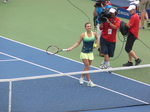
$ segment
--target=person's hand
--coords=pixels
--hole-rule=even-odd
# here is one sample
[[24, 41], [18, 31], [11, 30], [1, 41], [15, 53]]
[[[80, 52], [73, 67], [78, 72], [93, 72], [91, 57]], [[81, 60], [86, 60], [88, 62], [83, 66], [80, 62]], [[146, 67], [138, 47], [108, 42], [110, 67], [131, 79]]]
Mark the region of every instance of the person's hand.
[[101, 2], [101, 8], [104, 9], [104, 6]]
[[103, 17], [105, 18], [107, 23], [110, 23], [109, 19], [107, 17]]
[[94, 50], [97, 46], [97, 44], [93, 44], [93, 48]]
[[69, 48], [68, 47], [67, 51], [71, 51], [73, 49]]
[[94, 4], [94, 7], [96, 7], [96, 1]]

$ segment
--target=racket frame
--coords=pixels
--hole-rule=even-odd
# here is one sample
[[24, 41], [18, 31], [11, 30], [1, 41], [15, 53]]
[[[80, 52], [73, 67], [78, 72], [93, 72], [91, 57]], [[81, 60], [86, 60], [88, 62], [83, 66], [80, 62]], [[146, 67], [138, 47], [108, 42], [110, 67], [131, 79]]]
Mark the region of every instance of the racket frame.
[[[67, 49], [62, 49], [58, 47], [55, 45], [51, 45], [47, 47], [46, 52], [47, 54], [52, 55], [57, 54], [59, 52], [63, 51], [67, 51]], [[57, 51], [53, 53], [51, 52], [49, 52], [49, 50], [51, 47], [55, 47], [57, 50]]]

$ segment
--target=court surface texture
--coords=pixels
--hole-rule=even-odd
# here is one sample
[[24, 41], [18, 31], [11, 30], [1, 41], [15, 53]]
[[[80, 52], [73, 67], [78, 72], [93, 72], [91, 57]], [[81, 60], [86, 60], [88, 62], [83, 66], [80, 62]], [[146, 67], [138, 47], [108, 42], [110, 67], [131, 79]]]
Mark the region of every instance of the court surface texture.
[[[75, 111], [82, 112], [150, 112], [150, 80], [149, 69], [138, 69], [139, 73], [129, 72], [127, 73], [123, 71], [110, 73], [106, 72], [96, 73], [91, 73], [91, 79], [97, 86], [93, 88], [87, 86], [86, 78], [83, 85], [78, 84], [81, 74], [74, 75], [70, 75], [71, 73], [83, 71], [84, 66], [79, 57], [82, 45], [79, 46], [75, 49], [69, 52], [61, 52], [57, 55], [48, 55], [44, 50], [50, 45], [56, 45], [61, 48], [65, 49], [73, 45], [79, 39], [79, 35], [85, 31], [84, 24], [90, 21], [93, 25], [93, 20], [94, 0], [9, 0], [8, 3], [3, 3], [3, 0], [0, 3], [0, 19], [1, 17], [0, 26], [0, 99], [0, 112], [66, 112]], [[150, 27], [143, 30], [140, 28], [139, 37], [141, 39], [136, 41], [133, 49], [142, 61], [141, 65], [150, 64], [150, 52], [149, 54], [150, 46], [149, 35]], [[113, 58], [111, 58], [111, 66], [114, 68], [121, 67], [123, 63], [127, 62], [128, 57], [124, 49], [124, 42], [122, 42], [125, 38], [121, 36], [120, 32], [117, 32], [117, 40], [115, 54]], [[104, 57], [100, 57], [97, 49], [94, 49], [94, 56], [95, 58], [92, 63], [90, 70], [99, 70], [99, 66]], [[127, 6], [125, 2], [120, 2], [115, 5], [122, 4]], [[119, 18], [123, 21], [128, 22], [128, 20], [123, 18]], [[93, 27], [93, 31], [95, 31], [94, 26]]]
[[[39, 49], [4, 37], [0, 37], [0, 58], [0, 77], [1, 81], [0, 88], [0, 112], [8, 112], [9, 81], [12, 80], [12, 112], [49, 112], [72, 111], [88, 111], [111, 112], [130, 112], [136, 112], [149, 112], [150, 108], [149, 104], [150, 100], [149, 93], [150, 95], [150, 85], [127, 78], [120, 76], [116, 74], [106, 72], [98, 73], [91, 74], [91, 79], [97, 86], [93, 88], [86, 85], [87, 84], [81, 85], [79, 83], [79, 79], [80, 75], [70, 75], [69, 76], [69, 72], [73, 72], [82, 71], [83, 65], [82, 63], [73, 60], [57, 55], [49, 55], [44, 51]], [[66, 76], [57, 76], [57, 74], [61, 74], [63, 73], [68, 73]], [[43, 76], [48, 76], [51, 75], [54, 77], [46, 78], [40, 76]], [[91, 67], [91, 70], [96, 70], [99, 68]], [[115, 108], [116, 107], [125, 107], [127, 108], [123, 108]], [[134, 106], [132, 107], [126, 107], [128, 105]], [[115, 109], [104, 109], [106, 108], [113, 108]], [[137, 105], [145, 105], [143, 106], [135, 106]], [[34, 77], [36, 79], [31, 79]], [[39, 76], [42, 78], [38, 78]]]

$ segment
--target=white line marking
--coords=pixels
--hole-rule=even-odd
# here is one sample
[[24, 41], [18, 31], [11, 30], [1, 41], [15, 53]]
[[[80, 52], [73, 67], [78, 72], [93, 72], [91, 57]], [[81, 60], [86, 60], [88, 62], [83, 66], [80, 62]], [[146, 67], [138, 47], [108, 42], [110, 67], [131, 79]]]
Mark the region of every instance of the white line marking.
[[[26, 80], [36, 79], [43, 78], [52, 77], [65, 76], [65, 75], [78, 80], [80, 79], [73, 76], [70, 76], [72, 75], [68, 73], [64, 74], [58, 71], [45, 67], [31, 62], [18, 58], [14, 56], [13, 56], [0, 52], [2, 54], [10, 57], [15, 58], [27, 63], [40, 67], [48, 70], [53, 71], [57, 73], [58, 73], [60, 74], [52, 75], [46, 75], [46, 77], [42, 76], [38, 76], [28, 77], [19, 78], [7, 79], [9, 80], [5, 79], [3, 80], [3, 78], [0, 82], [2, 82], [5, 80], [6, 81], [11, 81]], [[98, 87], [112, 92], [126, 97], [140, 102], [145, 104], [149, 104], [149, 103], [136, 98], [130, 96], [122, 93], [120, 92], [118, 92], [114, 90], [107, 88], [99, 85], [95, 85]], [[85, 81], [86, 83], [88, 82], [86, 81]]]
[[[1, 38], [17, 43], [28, 47], [29, 47], [39, 50], [45, 52], [44, 50], [31, 46], [17, 41], [11, 39], [1, 36], [0, 37]], [[135, 80], [121, 75], [115, 74], [112, 75], [118, 75], [118, 76], [126, 79], [131, 80], [144, 85], [150, 86], [150, 84], [146, 84], [146, 83]], [[82, 64], [84, 64], [80, 62], [66, 57], [61, 56], [57, 54], [56, 55], [56, 56], [66, 59], [79, 63]], [[92, 66], [91, 67], [98, 69], [100, 68], [93, 66]]]
[[11, 61], [18, 61], [20, 59], [9, 59], [7, 60], [0, 60], [0, 62], [4, 62]]
[[[120, 92], [118, 92], [114, 90], [101, 86], [96, 84], [97, 87], [104, 89], [109, 91], [123, 96], [129, 98], [140, 102], [145, 104], [149, 104], [149, 103], [139, 99], [133, 97], [122, 93]], [[80, 79], [69, 75], [69, 77], [71, 77], [78, 80]], [[87, 83], [89, 82], [85, 81], [83, 81]]]
[[[22, 61], [36, 66], [49, 70], [53, 71], [57, 73], [59, 73], [59, 74], [54, 75], [54, 77], [66, 75], [75, 79], [79, 80], [80, 79], [73, 76], [68, 75], [70, 74], [64, 74], [60, 72], [46, 67], [33, 63], [29, 61], [18, 58], [14, 56], [12, 56], [8, 54], [0, 52], [1, 54], [14, 58], [18, 59]], [[97, 87], [102, 88], [104, 89], [115, 93], [126, 97], [140, 102], [145, 104], [149, 104], [150, 103], [141, 100], [127, 95], [113, 90], [99, 85], [96, 85]], [[7, 79], [1, 79], [0, 83], [1, 82], [4, 82], [4, 80], [7, 81], [16, 81], [20, 79], [22, 80], [25, 79], [26, 80], [35, 79], [35, 77], [37, 78], [41, 78], [41, 76], [34, 76], [32, 77], [25, 77], [21, 78]], [[45, 78], [49, 76], [47, 75], [47, 76], [43, 78]], [[135, 66], [136, 69], [138, 66]], [[50, 76], [49, 77], [53, 77], [52, 76], [52, 75]], [[114, 68], [113, 68], [114, 70], [116, 69]], [[88, 82], [86, 81], [85, 81], [86, 83]], [[102, 70], [105, 71], [107, 70]], [[120, 68], [122, 68], [121, 66]]]
[[[18, 60], [20, 60], [27, 63], [40, 67], [54, 72], [58, 73], [58, 71], [51, 69], [47, 67], [45, 67], [41, 65], [39, 65], [35, 63], [25, 60], [19, 58], [5, 53], [0, 52], [0, 54], [2, 54], [8, 56], [12, 58], [14, 58]], [[59, 73], [61, 73], [60, 71]]]

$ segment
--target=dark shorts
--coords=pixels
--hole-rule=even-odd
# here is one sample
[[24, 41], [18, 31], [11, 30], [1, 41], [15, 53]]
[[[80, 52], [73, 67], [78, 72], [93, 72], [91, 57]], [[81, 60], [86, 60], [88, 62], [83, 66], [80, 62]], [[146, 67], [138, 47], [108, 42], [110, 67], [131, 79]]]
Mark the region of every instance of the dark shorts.
[[113, 57], [114, 55], [115, 50], [116, 42], [110, 42], [106, 41], [101, 35], [100, 41], [101, 49], [101, 53], [105, 55], [106, 54], [110, 55], [109, 56], [109, 57]]
[[134, 43], [136, 39], [132, 33], [130, 33], [127, 38], [126, 44], [125, 47], [126, 52], [129, 53], [132, 49]]

